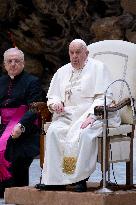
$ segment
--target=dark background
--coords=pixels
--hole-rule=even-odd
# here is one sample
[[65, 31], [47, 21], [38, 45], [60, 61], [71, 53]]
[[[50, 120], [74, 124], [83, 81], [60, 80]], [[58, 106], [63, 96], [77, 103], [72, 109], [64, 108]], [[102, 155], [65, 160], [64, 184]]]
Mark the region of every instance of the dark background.
[[88, 44], [101, 40], [108, 39], [120, 39], [136, 43], [136, 0], [23, 0], [0, 0], [0, 65], [1, 71], [3, 66], [3, 54], [6, 49], [16, 46], [24, 52], [25, 56], [26, 65], [25, 69], [29, 72], [40, 77], [42, 82], [43, 87], [46, 93], [53, 74], [60, 66], [68, 62], [69, 62], [68, 51], [68, 46], [71, 40], [77, 38], [81, 38]]

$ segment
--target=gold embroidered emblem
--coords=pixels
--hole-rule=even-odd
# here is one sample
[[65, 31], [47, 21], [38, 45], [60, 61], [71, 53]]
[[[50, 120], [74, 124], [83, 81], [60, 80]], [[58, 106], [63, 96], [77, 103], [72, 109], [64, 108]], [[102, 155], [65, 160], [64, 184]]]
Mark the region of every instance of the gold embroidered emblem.
[[77, 157], [64, 157], [63, 160], [63, 172], [67, 174], [73, 174], [76, 168]]

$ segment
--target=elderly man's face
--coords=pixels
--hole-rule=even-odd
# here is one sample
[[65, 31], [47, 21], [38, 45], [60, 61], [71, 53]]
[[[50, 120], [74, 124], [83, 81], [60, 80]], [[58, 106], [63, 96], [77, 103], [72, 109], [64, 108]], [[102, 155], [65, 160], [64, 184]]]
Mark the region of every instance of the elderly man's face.
[[18, 51], [14, 51], [14, 52], [7, 54], [7, 56], [5, 60], [4, 61], [5, 68], [8, 73], [8, 75], [13, 76], [15, 76], [21, 73], [24, 67], [24, 62], [21, 57], [20, 53]]
[[86, 47], [85, 47], [80, 43], [74, 42], [70, 44], [69, 47], [69, 53], [70, 59], [72, 66], [76, 69], [81, 69], [84, 65], [88, 55], [88, 51]]

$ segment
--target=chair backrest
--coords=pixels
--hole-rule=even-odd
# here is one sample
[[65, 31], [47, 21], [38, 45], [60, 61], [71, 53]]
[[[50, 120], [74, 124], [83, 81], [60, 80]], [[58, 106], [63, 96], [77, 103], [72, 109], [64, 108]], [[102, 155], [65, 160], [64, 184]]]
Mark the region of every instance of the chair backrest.
[[[125, 41], [119, 40], [103, 40], [105, 41], [101, 41], [88, 45], [89, 55], [91, 57], [99, 60], [105, 63], [109, 69], [112, 75], [112, 82], [118, 79], [122, 79], [126, 81], [129, 85], [132, 95], [132, 97], [136, 99], [136, 44]], [[129, 94], [128, 89], [125, 83], [123, 82], [115, 82], [112, 87], [115, 98], [117, 102], [125, 97], [130, 97]], [[122, 122], [125, 123], [131, 123], [131, 121], [128, 117], [128, 111], [131, 109], [127, 108], [126, 109], [121, 111]]]

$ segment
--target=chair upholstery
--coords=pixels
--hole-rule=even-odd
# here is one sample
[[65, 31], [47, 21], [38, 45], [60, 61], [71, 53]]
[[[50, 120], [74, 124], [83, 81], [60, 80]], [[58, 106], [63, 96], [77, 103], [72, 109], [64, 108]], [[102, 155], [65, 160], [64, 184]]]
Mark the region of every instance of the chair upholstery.
[[116, 128], [110, 128], [108, 129], [109, 131], [108, 135], [111, 136], [122, 135], [126, 135], [128, 133], [132, 132], [132, 125], [128, 124], [122, 124], [122, 125]]
[[[126, 80], [129, 85], [131, 92], [133, 98], [136, 99], [136, 82], [135, 78], [136, 74], [136, 45], [132, 43], [120, 40], [106, 40], [93, 43], [88, 46], [88, 48], [90, 57], [101, 61], [105, 63], [109, 69], [112, 75], [112, 82], [118, 79]], [[125, 161], [127, 170], [126, 171], [126, 184], [133, 184], [133, 146], [134, 128], [134, 124], [132, 108], [131, 106], [126, 106], [120, 110], [121, 119], [121, 123], [120, 127], [116, 128], [108, 128], [108, 132], [107, 155], [107, 163], [114, 162], [120, 162]], [[117, 82], [113, 84], [112, 88], [115, 99], [117, 103], [121, 100], [127, 97], [130, 98], [130, 94], [127, 87], [124, 82], [120, 81], [122, 82]], [[99, 148], [98, 161], [102, 163], [102, 145], [99, 144]], [[99, 143], [102, 143], [102, 139], [99, 138]], [[111, 150], [112, 152], [112, 159], [111, 156]]]

